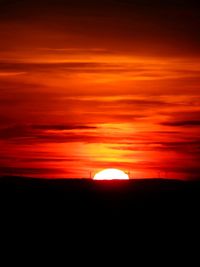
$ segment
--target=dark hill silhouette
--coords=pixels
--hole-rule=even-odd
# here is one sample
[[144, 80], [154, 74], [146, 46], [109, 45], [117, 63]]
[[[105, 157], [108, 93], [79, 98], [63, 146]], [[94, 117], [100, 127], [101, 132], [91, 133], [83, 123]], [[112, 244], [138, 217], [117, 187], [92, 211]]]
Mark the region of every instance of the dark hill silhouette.
[[176, 180], [155, 179], [120, 181], [95, 181], [87, 179], [57, 179], [53, 180], [12, 177], [2, 177], [0, 180], [0, 190], [1, 204], [2, 208], [6, 207], [7, 210], [15, 209], [15, 211], [32, 215], [35, 211], [35, 216], [41, 215], [42, 216], [56, 214], [61, 217], [75, 215], [78, 217], [84, 215], [85, 219], [88, 216], [102, 216], [132, 218], [138, 216], [149, 216], [150, 213], [155, 216], [162, 215], [166, 217], [190, 215], [194, 216], [200, 202], [200, 182], [188, 182]]
[[[148, 252], [154, 243], [156, 248], [166, 252], [168, 257], [170, 248], [176, 251], [179, 246], [191, 245], [193, 241], [186, 243], [185, 239], [193, 237], [198, 240], [199, 225], [200, 181], [187, 182], [174, 180], [154, 179], [146, 180], [112, 181], [96, 181], [84, 179], [49, 180], [14, 177], [1, 177], [0, 182], [0, 216], [1, 234], [5, 234], [5, 242], [9, 242], [9, 247], [14, 242], [14, 250], [22, 243], [24, 249], [28, 250], [34, 244], [33, 256], [36, 246], [43, 251], [45, 246], [54, 250], [58, 245], [64, 249], [67, 242], [70, 247], [74, 244], [75, 253], [79, 245], [79, 251], [86, 250], [89, 255], [92, 248], [103, 242], [102, 250], [108, 245], [108, 252], [114, 246], [122, 248], [126, 243], [131, 249], [134, 245], [144, 253], [144, 246]], [[126, 236], [130, 240], [118, 242], [119, 238], [123, 240]], [[168, 250], [162, 249], [164, 245]]]

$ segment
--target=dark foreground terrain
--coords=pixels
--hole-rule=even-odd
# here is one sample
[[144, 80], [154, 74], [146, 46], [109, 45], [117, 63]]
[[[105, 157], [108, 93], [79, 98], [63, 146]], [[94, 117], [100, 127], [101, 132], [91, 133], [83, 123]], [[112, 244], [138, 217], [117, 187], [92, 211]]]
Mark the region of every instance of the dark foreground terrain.
[[[136, 256], [133, 245], [142, 251], [152, 249], [156, 244], [156, 251], [159, 249], [169, 255], [169, 249], [176, 252], [178, 247], [188, 248], [197, 244], [200, 225], [199, 213], [200, 193], [200, 182], [187, 182], [172, 180], [157, 179], [147, 180], [113, 181], [71, 180], [48, 180], [12, 177], [5, 177], [0, 179], [0, 216], [1, 222], [0, 234], [6, 235], [5, 241], [10, 252], [10, 246], [14, 243], [14, 250], [23, 243], [23, 256], [25, 247], [30, 252], [29, 245], [42, 251], [49, 246], [53, 252], [60, 245], [64, 250], [67, 243], [75, 251], [84, 249], [89, 252], [93, 247], [97, 252], [96, 245], [100, 246], [103, 251], [107, 246], [108, 252], [114, 245], [121, 251], [125, 244], [132, 249], [132, 253]], [[130, 241], [118, 241], [127, 237]], [[103, 248], [99, 245], [104, 242]], [[33, 255], [35, 250], [31, 250]]]
[[20, 216], [31, 217], [36, 220], [48, 218], [54, 220], [55, 218], [69, 221], [77, 218], [83, 221], [87, 220], [92, 224], [91, 219], [99, 218], [103, 219], [114, 218], [137, 222], [142, 218], [150, 222], [156, 219], [160, 220], [163, 218], [175, 220], [176, 218], [187, 219], [197, 219], [199, 214], [200, 192], [200, 182], [189, 182], [159, 179], [143, 180], [115, 181], [96, 181], [83, 179], [49, 180], [12, 177], [5, 177], [0, 179], [0, 189], [1, 211], [6, 212], [10, 215], [15, 214], [15, 220], [20, 219]]

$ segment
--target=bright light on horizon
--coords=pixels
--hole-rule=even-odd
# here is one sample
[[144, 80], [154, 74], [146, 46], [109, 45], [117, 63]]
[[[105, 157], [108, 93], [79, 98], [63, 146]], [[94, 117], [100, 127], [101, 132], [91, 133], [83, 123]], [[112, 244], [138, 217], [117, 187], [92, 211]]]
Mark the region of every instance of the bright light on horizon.
[[129, 175], [124, 172], [120, 170], [116, 169], [106, 169], [102, 171], [101, 171], [96, 174], [95, 175], [93, 179], [94, 180], [129, 180]]

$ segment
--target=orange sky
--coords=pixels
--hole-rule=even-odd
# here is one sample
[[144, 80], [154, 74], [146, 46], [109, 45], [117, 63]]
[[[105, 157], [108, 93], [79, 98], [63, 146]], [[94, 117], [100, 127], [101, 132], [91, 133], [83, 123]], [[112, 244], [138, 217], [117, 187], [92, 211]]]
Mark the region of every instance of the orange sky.
[[[96, 5], [87, 0], [85, 8], [79, 0], [76, 7], [71, 1], [51, 1], [47, 4], [22, 3], [18, 5], [11, 1], [9, 5], [3, 4], [0, 32], [0, 144], [1, 148], [0, 175], [21, 175], [39, 177], [69, 177], [88, 178], [90, 172], [94, 173], [104, 168], [118, 168], [131, 172], [132, 178], [156, 177], [181, 178], [186, 179], [197, 178], [199, 174], [200, 144], [199, 130], [200, 124], [200, 69], [199, 40], [197, 34], [199, 20], [192, 2], [187, 6], [178, 4], [178, 0], [175, 4], [159, 5], [154, 0], [152, 6], [137, 4], [133, 5], [127, 1], [126, 5], [119, 1], [108, 1], [108, 6], [103, 2]], [[170, 22], [162, 16], [167, 13], [172, 17]]]

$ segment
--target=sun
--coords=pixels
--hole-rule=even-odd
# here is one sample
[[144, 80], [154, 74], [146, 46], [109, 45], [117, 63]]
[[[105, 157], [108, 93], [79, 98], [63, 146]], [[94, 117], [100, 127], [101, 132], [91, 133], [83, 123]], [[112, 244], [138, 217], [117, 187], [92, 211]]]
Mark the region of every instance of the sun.
[[94, 180], [129, 180], [129, 175], [124, 172], [120, 170], [116, 169], [106, 169], [102, 171], [101, 171], [96, 174], [95, 175], [93, 179]]

